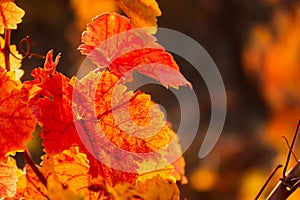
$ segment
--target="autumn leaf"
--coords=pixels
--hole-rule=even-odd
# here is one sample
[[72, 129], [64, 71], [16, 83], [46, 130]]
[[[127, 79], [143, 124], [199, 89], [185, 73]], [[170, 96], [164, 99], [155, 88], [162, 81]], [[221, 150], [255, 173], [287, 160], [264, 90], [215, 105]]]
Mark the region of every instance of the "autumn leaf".
[[[83, 79], [74, 83], [73, 106], [73, 110], [77, 113], [78, 119], [77, 129], [86, 148], [99, 160], [112, 168], [137, 173], [146, 177], [153, 177], [142, 175], [146, 172], [155, 173], [158, 171], [169, 178], [173, 177], [179, 181], [184, 177], [184, 160], [177, 164], [175, 168], [171, 164], [182, 154], [177, 137], [173, 131], [167, 127], [164, 119], [164, 115], [160, 110], [151, 100], [150, 96], [139, 92], [135, 93], [131, 92], [126, 92], [126, 86], [118, 84], [119, 78], [108, 71], [101, 72], [91, 72]], [[122, 177], [115, 177], [117, 173], [113, 172], [110, 176], [113, 184]], [[123, 174], [127, 178], [127, 182], [135, 179], [128, 179], [129, 174]], [[125, 117], [127, 112], [129, 112], [129, 116]], [[174, 140], [170, 146], [172, 138]]]
[[[16, 45], [10, 45], [10, 49], [11, 53], [9, 54], [10, 64], [11, 69], [9, 70], [15, 73], [15, 78], [16, 80], [20, 80], [20, 79], [23, 75], [24, 74], [24, 70], [20, 69], [22, 60], [17, 58], [22, 58], [22, 56], [18, 51]], [[0, 35], [0, 67], [5, 68], [5, 60], [3, 52], [1, 54], [1, 49], [5, 48], [4, 47], [4, 40]]]
[[142, 197], [142, 199], [147, 200], [157, 199], [164, 200], [178, 200], [180, 199], [180, 195], [179, 190], [175, 182], [171, 181], [173, 180], [164, 179], [158, 175], [150, 179], [149, 179], [144, 182], [138, 182], [135, 189]]
[[0, 19], [0, 34], [2, 34], [4, 33], [4, 29], [17, 29], [17, 24], [21, 23], [22, 21], [22, 17], [24, 16], [25, 12], [20, 8], [11, 0], [0, 0], [0, 14], [1, 12]]
[[[73, 145], [79, 146], [81, 151], [88, 154], [89, 153], [85, 148], [81, 140], [78, 136], [77, 130], [74, 123], [82, 123], [74, 117], [72, 111], [72, 81], [63, 75], [55, 71], [59, 60], [59, 55], [53, 62], [53, 52], [51, 51], [47, 54], [47, 58], [44, 67], [44, 69], [38, 68], [33, 71], [34, 80], [32, 81], [25, 82], [23, 89], [29, 93], [29, 106], [32, 112], [37, 118], [42, 127], [41, 137], [43, 138], [43, 143], [44, 149], [48, 155], [52, 156], [70, 148]], [[93, 170], [88, 171], [95, 177], [99, 176], [103, 176], [109, 184], [119, 180], [127, 179], [127, 181], [134, 182], [136, 176], [129, 173], [125, 173], [103, 166], [99, 161], [94, 159], [92, 155], [89, 155], [92, 165], [91, 164]], [[99, 168], [104, 168], [107, 174], [103, 174]], [[85, 100], [79, 103], [85, 106]]]
[[17, 170], [16, 161], [9, 157], [7, 162], [0, 162], [0, 196], [1, 200], [3, 197], [10, 197], [14, 196], [16, 192], [17, 184], [18, 179], [15, 173], [16, 173]]
[[171, 180], [166, 179], [161, 177], [160, 175], [156, 175], [156, 176], [143, 182], [142, 181], [138, 181], [136, 185], [134, 186], [124, 183], [119, 183], [117, 184], [113, 187], [107, 187], [107, 190], [112, 199], [125, 200], [129, 199], [136, 200], [141, 200], [139, 199], [148, 200], [158, 199], [161, 200], [178, 200], [180, 199], [180, 195], [179, 190], [176, 184]]
[[89, 168], [88, 162], [87, 158], [85, 154], [79, 153], [79, 149], [72, 146], [69, 150], [65, 150], [62, 152], [53, 156], [45, 155], [42, 157], [43, 161], [41, 164], [42, 166], [42, 170], [43, 174], [47, 177], [48, 183], [49, 185], [49, 178], [53, 184], [51, 186], [60, 188], [59, 183], [63, 185], [65, 188], [69, 188], [74, 192], [81, 193], [86, 196], [89, 196], [89, 192], [88, 188], [90, 177], [88, 174]]
[[43, 156], [42, 169], [43, 173], [47, 176], [48, 186], [48, 190], [47, 194], [50, 199], [105, 199], [105, 197], [109, 197], [109, 199], [116, 199], [120, 200], [124, 199], [163, 199], [161, 200], [177, 199], [179, 194], [178, 189], [174, 181], [168, 179], [156, 174], [150, 178], [137, 180], [136, 185], [121, 181], [113, 185], [113, 186], [109, 184], [101, 178], [94, 179], [88, 173], [89, 164], [86, 155], [79, 152], [78, 148], [73, 147], [68, 150], [66, 150], [61, 153], [51, 157], [47, 156], [48, 155]]
[[[91, 72], [81, 80], [74, 78], [70, 80], [59, 73], [55, 71], [58, 60], [52, 62], [52, 51], [47, 54], [47, 60], [43, 69], [38, 69], [33, 72], [35, 80], [25, 83], [23, 87], [28, 89], [30, 94], [30, 107], [42, 126], [43, 130], [41, 135], [45, 149], [49, 156], [52, 156], [75, 145], [79, 147], [80, 152], [85, 153], [90, 164], [89, 173], [94, 179], [98, 176], [102, 177], [107, 184], [113, 185], [119, 182], [126, 182], [134, 184], [139, 173], [144, 173], [141, 171], [157, 170], [170, 164], [166, 155], [172, 149], [168, 149], [168, 144], [175, 135], [167, 126], [164, 121], [164, 115], [151, 100], [150, 96], [140, 92], [134, 93], [130, 92], [126, 92], [126, 87], [121, 84], [117, 84], [119, 80], [118, 76], [108, 71], [100, 72]], [[153, 164], [152, 169], [142, 164], [146, 159], [138, 153], [153, 153], [148, 158]], [[127, 123], [125, 117], [128, 110], [129, 116], [137, 126], [132, 126], [132, 123]], [[130, 152], [133, 154], [119, 153], [120, 149], [126, 152]], [[150, 124], [153, 126], [148, 129], [143, 128]], [[182, 151], [175, 151], [175, 153], [180, 152], [179, 157]], [[125, 104], [129, 102], [129, 107]]]
[[[32, 81], [24, 82], [23, 90], [28, 91], [29, 95], [29, 106], [32, 112], [37, 118], [39, 123], [42, 127], [41, 137], [43, 138], [43, 143], [44, 149], [49, 156], [52, 156], [70, 148], [75, 145], [80, 147], [81, 152], [89, 153], [85, 148], [78, 135], [75, 123], [82, 123], [74, 117], [72, 111], [72, 81], [60, 73], [56, 72], [56, 67], [59, 61], [59, 55], [53, 62], [53, 52], [51, 51], [47, 54], [47, 58], [43, 69], [39, 68], [35, 69], [32, 74], [36, 78]], [[133, 179], [127, 177], [136, 177], [129, 174], [126, 176], [122, 173], [113, 170], [103, 166], [96, 159], [92, 166], [94, 168], [88, 172], [95, 176], [103, 176], [108, 179], [107, 182], [112, 183], [112, 179], [116, 181], [121, 177], [129, 180]], [[103, 175], [98, 168], [106, 168], [109, 173]], [[94, 161], [94, 157], [90, 155], [90, 159]], [[81, 101], [80, 104], [84, 105], [85, 101]], [[110, 176], [111, 174], [115, 174], [115, 176]]]
[[88, 199], [97, 199], [99, 194], [89, 190], [89, 184], [92, 178], [88, 173], [89, 171], [89, 166], [87, 158], [85, 154], [80, 153], [78, 147], [71, 147], [71, 148], [53, 156], [43, 155], [42, 169], [43, 174], [47, 177], [48, 186], [48, 196], [52, 197], [56, 195], [60, 195], [58, 191], [63, 192], [65, 196], [71, 195], [79, 197], [81, 196], [90, 197]]
[[[139, 0], [135, 1], [127, 0], [115, 0], [118, 5], [127, 16], [131, 19], [135, 26], [139, 28], [148, 27], [157, 27], [157, 17], [162, 15], [160, 14], [162, 14], [156, 1], [154, 0]], [[155, 33], [155, 29], [153, 29], [152, 33]]]
[[134, 29], [129, 19], [118, 14], [115, 13], [111, 14], [105, 14], [98, 16], [87, 26], [87, 30], [82, 34], [82, 45], [78, 46], [82, 54], [86, 55], [102, 70], [107, 67], [119, 77], [126, 77], [128, 82], [131, 78], [131, 74], [133, 69], [154, 79], [161, 82], [166, 87], [171, 86], [177, 88], [180, 86], [191, 85], [179, 71], [179, 67], [174, 60], [171, 54], [165, 51], [163, 47], [157, 43], [155, 37], [147, 33], [142, 29]]
[[20, 150], [24, 150], [26, 146], [26, 142], [32, 138], [32, 133], [35, 127], [36, 123], [36, 119], [32, 116], [30, 111], [27, 106], [26, 92], [22, 91], [21, 90], [22, 85], [20, 81], [15, 81], [15, 76], [13, 72], [5, 72], [3, 68], [0, 68], [0, 94], [1, 92], [0, 101], [0, 147], [1, 145], [0, 154], [0, 160], [6, 160], [5, 156], [8, 152], [13, 151]]
[[56, 67], [59, 61], [59, 54], [53, 62], [53, 52], [51, 51], [47, 54], [44, 69], [38, 68], [33, 70], [32, 75], [36, 78], [32, 81], [28, 81], [24, 83], [23, 90], [28, 91], [29, 95], [29, 106], [33, 114], [38, 120], [43, 129], [40, 136], [43, 138], [43, 145], [47, 153], [51, 155], [62, 152], [64, 150], [69, 149], [72, 145], [80, 143], [76, 130], [73, 123], [73, 117], [71, 108], [72, 92], [72, 85], [69, 84], [70, 80], [65, 76], [57, 72], [56, 71]]
[[[135, 162], [142, 161], [145, 159], [137, 153], [149, 153], [153, 152], [152, 156], [161, 158], [161, 154], [154, 152], [160, 150], [167, 146], [170, 138], [168, 134], [172, 131], [166, 126], [163, 120], [164, 116], [162, 112], [151, 102], [150, 96], [139, 92], [138, 93], [126, 92], [126, 87], [117, 83], [119, 77], [105, 70], [103, 73], [90, 72], [86, 77], [79, 82], [75, 84], [75, 91], [73, 100], [76, 105], [73, 109], [79, 113], [83, 113], [78, 128], [85, 145], [90, 152], [99, 160], [109, 162], [115, 168], [119, 168], [124, 169], [121, 171], [134, 170]], [[127, 110], [133, 121], [127, 121], [126, 116]], [[121, 149], [136, 155], [135, 157], [118, 150]], [[92, 99], [83, 99], [83, 97], [92, 97], [95, 96], [94, 102]], [[129, 165], [120, 166], [121, 161]], [[149, 127], [143, 128], [143, 126], [151, 124]], [[91, 93], [80, 93], [88, 91]], [[149, 111], [152, 114], [150, 119]], [[115, 90], [116, 94], [112, 95]], [[131, 167], [130, 163], [134, 164]]]
[[[47, 177], [48, 184], [53, 188], [48, 188], [48, 194], [49, 198], [60, 194], [54, 191], [60, 191], [64, 193], [65, 196], [72, 195], [79, 197], [83, 197], [90, 200], [95, 199], [100, 199], [104, 198], [107, 194], [107, 187], [113, 184], [107, 180], [109, 179], [104, 179], [100, 176], [95, 178], [89, 173], [90, 169], [90, 164], [93, 165], [94, 160], [88, 160], [86, 155], [79, 152], [79, 147], [71, 147], [71, 148], [53, 156], [43, 155], [42, 170], [43, 174]], [[104, 173], [103, 177], [111, 176], [113, 178], [116, 172], [118, 172], [103, 165], [101, 167], [101, 172]], [[123, 181], [128, 183], [129, 180], [125, 180], [119, 179], [118, 182], [123, 182]]]

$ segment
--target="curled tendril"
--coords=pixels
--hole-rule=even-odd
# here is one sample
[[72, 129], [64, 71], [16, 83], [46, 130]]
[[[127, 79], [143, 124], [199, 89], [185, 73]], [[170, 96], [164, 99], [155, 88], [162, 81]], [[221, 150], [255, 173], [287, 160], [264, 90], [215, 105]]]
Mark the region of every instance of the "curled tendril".
[[[24, 56], [20, 58], [11, 52], [10, 52], [16, 59], [23, 60], [27, 58], [29, 58], [29, 59], [34, 56], [42, 59], [46, 59], [44, 58], [46, 57], [40, 54], [34, 53], [29, 52], [31, 51], [31, 46], [32, 42], [29, 36], [26, 36], [26, 37], [20, 40], [19, 45], [19, 52]], [[23, 49], [24, 43], [26, 46], [26, 50]]]

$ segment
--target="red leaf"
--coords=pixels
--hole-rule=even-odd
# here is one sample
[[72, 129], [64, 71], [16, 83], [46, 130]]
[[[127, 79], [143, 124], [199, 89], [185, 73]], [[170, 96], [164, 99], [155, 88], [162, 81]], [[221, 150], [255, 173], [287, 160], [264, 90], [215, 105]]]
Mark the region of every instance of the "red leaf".
[[37, 118], [43, 129], [41, 135], [43, 139], [43, 146], [45, 147], [45, 151], [51, 155], [54, 154], [59, 153], [64, 150], [68, 149], [73, 145], [81, 143], [74, 126], [71, 106], [72, 104], [72, 86], [69, 79], [56, 71], [56, 67], [59, 61], [59, 54], [53, 62], [53, 53], [51, 50], [46, 57], [47, 58], [43, 69], [39, 68], [35, 69], [32, 73], [35, 79], [24, 83], [24, 89], [29, 91], [30, 95], [29, 108], [30, 106], [32, 112]]
[[[23, 89], [28, 91], [30, 94], [30, 100], [29, 105], [33, 113], [37, 118], [43, 129], [41, 135], [43, 139], [43, 145], [46, 152], [51, 156], [60, 153], [64, 150], [66, 150], [73, 146], [79, 146], [81, 152], [87, 153], [88, 157], [93, 163], [92, 168], [89, 172], [93, 177], [102, 176], [108, 183], [112, 184], [121, 180], [126, 180], [129, 182], [134, 182], [136, 175], [120, 172], [117, 170], [111, 169], [105, 166], [94, 158], [85, 148], [81, 140], [78, 136], [77, 130], [74, 124], [82, 124], [81, 120], [74, 118], [72, 111], [72, 93], [74, 81], [75, 79], [70, 80], [63, 75], [55, 71], [59, 60], [58, 56], [54, 62], [52, 61], [53, 57], [53, 52], [51, 51], [47, 54], [47, 58], [43, 69], [39, 68], [34, 70], [32, 74], [36, 78], [32, 81], [25, 82]], [[79, 103], [82, 107], [86, 107], [90, 101], [87, 101], [84, 91], [81, 91], [83, 96]], [[105, 173], [98, 168], [104, 168]], [[88, 84], [93, 84], [93, 79], [92, 81]]]
[[82, 54], [86, 55], [96, 64], [101, 68], [107, 67], [119, 77], [123, 76], [130, 77], [132, 69], [134, 69], [164, 84], [162, 85], [175, 87], [188, 85], [191, 86], [190, 84], [179, 71], [179, 67], [174, 60], [171, 54], [165, 51], [163, 47], [156, 43], [156, 38], [150, 35], [144, 29], [134, 29], [130, 20], [118, 14], [115, 13], [111, 14], [105, 14], [98, 16], [88, 25], [87, 30], [83, 33], [82, 40], [83, 44], [79, 48]]

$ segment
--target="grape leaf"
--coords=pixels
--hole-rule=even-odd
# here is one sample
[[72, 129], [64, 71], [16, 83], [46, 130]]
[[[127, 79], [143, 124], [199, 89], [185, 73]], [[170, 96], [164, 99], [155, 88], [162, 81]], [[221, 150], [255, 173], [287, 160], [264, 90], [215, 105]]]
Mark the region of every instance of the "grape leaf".
[[[43, 156], [43, 162], [41, 163], [42, 167], [42, 172], [47, 178], [48, 183], [51, 187], [48, 190], [48, 196], [54, 196], [60, 194], [53, 192], [56, 190], [63, 191], [67, 194], [64, 195], [71, 195], [75, 193], [79, 196], [83, 196], [90, 197], [90, 199], [97, 199], [99, 195], [88, 189], [91, 177], [88, 173], [89, 169], [88, 161], [86, 155], [79, 152], [79, 148], [72, 147], [68, 150], [65, 150], [62, 152], [53, 156], [49, 156], [47, 155]], [[64, 191], [63, 188], [68, 188], [70, 191]]]
[[[100, 199], [104, 198], [107, 193], [106, 187], [113, 184], [108, 182], [108, 179], [104, 180], [102, 177], [94, 178], [89, 173], [90, 164], [96, 160], [88, 160], [86, 155], [79, 152], [79, 147], [71, 147], [71, 148], [53, 156], [49, 156], [47, 155], [43, 156], [42, 169], [43, 174], [47, 177], [48, 183], [53, 189], [49, 188], [48, 192], [48, 196], [60, 195], [54, 191], [57, 190], [65, 193], [64, 195], [84, 196], [84, 199]], [[114, 177], [116, 171], [113, 171], [107, 167], [102, 166], [101, 172], [106, 174], [106, 176]], [[69, 189], [65, 192], [64, 189]], [[117, 181], [122, 182], [120, 179]], [[129, 181], [128, 179], [123, 181]]]
[[25, 149], [26, 142], [32, 138], [32, 133], [35, 127], [36, 123], [36, 119], [32, 116], [30, 111], [27, 106], [27, 100], [29, 99], [25, 98], [26, 94], [25, 92], [21, 90], [22, 85], [20, 81], [16, 81], [15, 77], [13, 72], [5, 72], [3, 68], [0, 68], [0, 94], [1, 92], [0, 101], [0, 147], [1, 145], [0, 154], [0, 160], [5, 160], [5, 156], [8, 152], [17, 150], [21, 150]]
[[[140, 161], [142, 162], [146, 158], [136, 157], [137, 153], [149, 153], [157, 151], [168, 145], [171, 130], [166, 125], [163, 119], [164, 117], [163, 113], [154, 105], [149, 96], [140, 92], [136, 93], [126, 92], [126, 87], [118, 83], [118, 77], [106, 70], [102, 73], [90, 72], [85, 78], [75, 84], [75, 98], [73, 98], [78, 114], [83, 113], [79, 126], [85, 144], [88, 150], [92, 152], [100, 160], [106, 160], [112, 165], [116, 164], [116, 169], [120, 167], [127, 172], [126, 166], [133, 170], [134, 166], [130, 166], [130, 163], [134, 163]], [[156, 162], [161, 159], [161, 153], [154, 154], [152, 155], [157, 158]], [[125, 117], [128, 110], [132, 122]], [[133, 153], [135, 156], [119, 151], [118, 149]], [[95, 96], [94, 102], [90, 99], [84, 99], [84, 97], [92, 97]], [[121, 163], [129, 163], [129, 165], [119, 166]], [[151, 123], [151, 126], [144, 128], [142, 127]], [[84, 92], [89, 90], [89, 94]], [[149, 114], [151, 111], [151, 118]]]
[[[20, 69], [21, 65], [21, 59], [18, 59], [15, 57], [22, 58], [22, 56], [18, 51], [16, 45], [10, 45], [10, 49], [11, 53], [9, 56], [10, 60], [10, 67], [11, 67], [10, 71], [13, 71], [15, 74], [15, 78], [16, 80], [20, 80], [20, 79], [23, 75], [24, 74], [24, 70]], [[4, 55], [3, 53], [0, 53], [0, 65], [1, 67], [5, 67], [5, 62]], [[4, 40], [0, 35], [0, 50], [1, 48], [2, 50], [4, 46], [1, 44], [4, 44]], [[1, 52], [1, 50], [0, 51]]]
[[2, 34], [4, 33], [4, 29], [17, 29], [17, 24], [21, 23], [22, 21], [22, 17], [24, 16], [25, 12], [14, 3], [13, 0], [0, 0], [0, 34]]
[[164, 200], [178, 200], [180, 199], [180, 195], [179, 190], [176, 184], [171, 180], [165, 179], [158, 175], [157, 175], [152, 178], [148, 179], [144, 182], [137, 182], [136, 186], [134, 187], [130, 185], [125, 183], [121, 183], [117, 184], [113, 187], [109, 187], [107, 188], [108, 192], [112, 197], [113, 199], [124, 200], [128, 199], [139, 200], [141, 199], [146, 200], [151, 200], [155, 199]]
[[56, 71], [56, 67], [59, 61], [59, 54], [53, 62], [53, 51], [48, 52], [44, 66], [44, 69], [38, 68], [33, 70], [32, 75], [36, 78], [32, 81], [28, 81], [24, 83], [23, 89], [29, 92], [29, 106], [34, 116], [36, 116], [39, 123], [43, 128], [41, 135], [46, 152], [51, 155], [62, 152], [64, 150], [68, 149], [73, 145], [81, 143], [73, 123], [73, 117], [71, 108], [72, 90], [72, 86], [69, 79]]
[[17, 167], [15, 161], [11, 158], [9, 158], [7, 162], [0, 162], [0, 198], [5, 197], [11, 197], [15, 195], [16, 191], [17, 183], [18, 179], [16, 175]]
[[179, 67], [174, 60], [171, 54], [165, 51], [163, 47], [157, 43], [155, 37], [148, 34], [145, 30], [135, 29], [131, 24], [130, 20], [116, 13], [110, 14], [107, 13], [96, 17], [87, 27], [87, 29], [82, 36], [82, 45], [79, 46], [81, 53], [88, 56], [101, 70], [107, 67], [119, 77], [125, 76], [129, 81], [132, 69], [144, 74], [160, 82], [165, 86], [171, 86], [176, 88], [180, 86], [191, 85], [179, 71]]
[[[131, 92], [126, 92], [126, 88], [123, 84], [118, 84], [119, 78], [108, 70], [103, 72], [91, 72], [83, 79], [74, 83], [73, 106], [73, 110], [78, 113], [77, 116], [82, 115], [78, 118], [80, 123], [78, 129], [81, 130], [81, 137], [87, 149], [98, 159], [113, 166], [112, 168], [121, 169], [126, 172], [129, 168], [140, 175], [149, 170], [155, 173], [156, 169], [162, 173], [167, 174], [166, 177], [174, 177], [178, 180], [184, 179], [184, 159], [175, 166], [170, 167], [171, 163], [182, 154], [176, 134], [172, 130], [166, 126], [164, 119], [164, 115], [156, 105], [151, 100], [150, 96], [139, 92], [135, 93]], [[152, 153], [154, 154], [146, 156], [138, 153]], [[126, 111], [130, 116], [126, 119]], [[168, 144], [174, 139], [171, 146]], [[118, 150], [119, 149], [126, 151], [126, 153]], [[136, 128], [132, 123], [137, 124]], [[119, 177], [114, 180], [121, 180]], [[89, 98], [94, 96], [95, 99]], [[128, 121], [129, 117], [132, 121]]]
[[160, 176], [158, 175], [150, 179], [149, 179], [144, 182], [138, 182], [136, 186], [136, 191], [141, 194], [142, 194], [142, 199], [147, 200], [157, 199], [164, 200], [178, 200], [180, 199], [180, 195], [179, 190], [176, 184], [176, 183], [171, 180], [164, 179]]
[[157, 17], [162, 15], [160, 14], [162, 14], [156, 1], [154, 0], [139, 0], [135, 1], [127, 0], [115, 0], [118, 5], [122, 10], [133, 22], [136, 27], [157, 27]]

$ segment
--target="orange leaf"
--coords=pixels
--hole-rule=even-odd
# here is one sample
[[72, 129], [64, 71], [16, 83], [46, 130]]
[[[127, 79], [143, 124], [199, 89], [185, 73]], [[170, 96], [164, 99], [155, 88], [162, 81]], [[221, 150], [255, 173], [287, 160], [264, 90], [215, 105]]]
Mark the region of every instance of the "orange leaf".
[[16, 81], [13, 72], [5, 72], [3, 68], [0, 68], [0, 94], [1, 92], [0, 101], [0, 147], [1, 145], [0, 154], [0, 160], [3, 160], [6, 154], [10, 151], [21, 150], [25, 149], [26, 142], [32, 138], [32, 133], [36, 125], [36, 121], [30, 112], [27, 106], [27, 98], [23, 97], [27, 95], [21, 89], [22, 85], [20, 81]]
[[0, 162], [0, 198], [5, 197], [11, 197], [15, 195], [16, 191], [17, 182], [18, 180], [16, 175], [15, 174], [16, 170], [17, 172], [17, 167], [15, 162], [12, 158], [8, 158], [10, 159], [6, 162]]
[[22, 21], [22, 17], [24, 16], [25, 12], [14, 3], [13, 0], [0, 0], [0, 34], [2, 34], [4, 33], [4, 29], [17, 29], [17, 24], [21, 23]]
[[136, 186], [136, 191], [140, 194], [142, 194], [142, 199], [147, 200], [157, 199], [164, 200], [178, 200], [180, 199], [180, 195], [179, 190], [177, 186], [173, 181], [164, 179], [158, 175], [150, 179], [149, 179], [144, 182], [138, 182]]
[[83, 33], [82, 40], [83, 44], [79, 48], [82, 54], [87, 55], [100, 69], [107, 67], [119, 77], [127, 77], [130, 81], [131, 73], [133, 69], [150, 77], [161, 82], [165, 87], [170, 86], [175, 87], [188, 85], [191, 86], [190, 84], [179, 71], [179, 68], [170, 53], [166, 52], [162, 46], [156, 43], [156, 38], [150, 35], [143, 30], [134, 28], [131, 24], [130, 20], [118, 14], [114, 13], [112, 14], [105, 14], [98, 16], [88, 25], [87, 30]]
[[135, 1], [127, 0], [115, 0], [118, 5], [127, 16], [132, 20], [136, 27], [142, 27], [140, 28], [147, 27], [157, 27], [157, 17], [162, 15], [160, 14], [162, 14], [156, 1], [154, 0], [139, 0]]
[[180, 199], [180, 195], [179, 190], [177, 186], [173, 181], [166, 179], [165, 179], [158, 175], [154, 176], [154, 177], [143, 182], [139, 181], [136, 185], [135, 187], [125, 183], [119, 183], [117, 184], [113, 187], [107, 187], [108, 192], [112, 198], [112, 199], [125, 200], [130, 199], [135, 200], [141, 200], [139, 199], [148, 200], [158, 199], [161, 200], [178, 200]]
[[[43, 156], [42, 168], [42, 172], [47, 176], [48, 184], [52, 185], [53, 188], [57, 188], [62, 191], [62, 188], [60, 188], [60, 184], [65, 188], [69, 188], [70, 191], [65, 194], [70, 194], [71, 192], [85, 196], [91, 199], [97, 199], [97, 194], [89, 190], [88, 188], [91, 177], [88, 173], [89, 169], [89, 166], [87, 158], [85, 154], [79, 153], [79, 149], [72, 146], [69, 150], [65, 150], [62, 152], [53, 156], [46, 156], [48, 155]], [[52, 191], [50, 195], [55, 195]]]
[[[112, 179], [117, 177], [122, 172], [118, 172], [103, 165], [102, 166], [98, 165], [101, 169], [101, 172], [106, 174], [105, 179], [101, 177], [94, 179], [93, 176], [88, 173], [90, 169], [89, 164], [94, 165], [95, 160], [88, 160], [86, 155], [79, 152], [79, 147], [71, 147], [71, 148], [53, 156], [49, 156], [47, 155], [43, 156], [42, 168], [42, 172], [47, 176], [48, 184], [51, 184], [53, 188], [58, 188], [56, 189], [61, 190], [60, 185], [64, 188], [68, 188], [69, 191], [65, 191], [67, 194], [74, 193], [78, 196], [83, 196], [87, 199], [100, 199], [107, 195], [106, 188], [108, 185], [112, 185], [108, 178]], [[129, 182], [130, 180], [126, 179], [122, 180], [120, 175], [118, 182]], [[52, 195], [58, 195], [52, 191], [51, 191], [47, 191]], [[128, 178], [128, 176], [126, 177], [123, 178]]]

